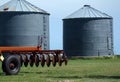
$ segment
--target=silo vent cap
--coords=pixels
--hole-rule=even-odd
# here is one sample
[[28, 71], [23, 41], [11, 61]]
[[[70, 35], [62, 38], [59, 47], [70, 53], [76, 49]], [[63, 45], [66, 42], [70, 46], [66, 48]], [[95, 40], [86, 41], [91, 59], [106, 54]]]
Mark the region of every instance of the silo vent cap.
[[90, 7], [90, 5], [84, 5], [84, 7]]

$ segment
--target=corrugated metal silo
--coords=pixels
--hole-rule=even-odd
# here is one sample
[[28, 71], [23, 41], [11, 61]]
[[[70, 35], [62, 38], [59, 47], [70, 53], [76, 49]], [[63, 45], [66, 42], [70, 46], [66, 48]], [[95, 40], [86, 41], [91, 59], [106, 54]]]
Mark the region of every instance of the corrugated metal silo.
[[35, 6], [24, 0], [12, 0], [7, 3], [1, 6], [0, 7], [0, 46], [37, 46], [39, 45], [41, 40], [42, 40], [42, 48], [45, 49], [49, 49], [49, 13]]
[[113, 18], [110, 16], [97, 10], [93, 8], [89, 5], [84, 5], [84, 7], [83, 7], [74, 13], [70, 15], [64, 19], [63, 20], [63, 47], [66, 54], [71, 57], [72, 56], [108, 56], [113, 55], [113, 23]]

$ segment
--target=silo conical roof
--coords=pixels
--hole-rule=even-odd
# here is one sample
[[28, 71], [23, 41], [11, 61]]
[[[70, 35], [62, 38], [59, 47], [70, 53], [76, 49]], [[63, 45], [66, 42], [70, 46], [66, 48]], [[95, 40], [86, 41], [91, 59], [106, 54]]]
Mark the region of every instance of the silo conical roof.
[[47, 12], [33, 5], [25, 0], [12, 0], [6, 3], [1, 6], [0, 7], [0, 11], [23, 11], [34, 12], [38, 12], [47, 13]]
[[112, 17], [94, 8], [89, 5], [83, 5], [85, 6], [81, 8], [75, 12], [65, 18], [65, 19], [78, 18], [112, 18]]

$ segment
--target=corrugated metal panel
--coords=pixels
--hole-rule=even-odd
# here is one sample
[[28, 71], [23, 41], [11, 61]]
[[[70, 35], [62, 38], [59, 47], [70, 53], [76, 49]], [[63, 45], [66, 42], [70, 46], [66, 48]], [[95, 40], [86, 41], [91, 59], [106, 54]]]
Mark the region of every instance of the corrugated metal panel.
[[69, 57], [74, 56], [109, 56], [114, 54], [113, 49], [113, 23], [113, 19], [112, 17], [93, 8], [88, 5], [84, 5], [84, 7], [75, 12], [64, 19], [63, 20], [63, 48], [65, 52]]
[[0, 7], [0, 46], [37, 46], [41, 44], [43, 49], [48, 50], [49, 50], [49, 13], [33, 5], [25, 0], [12, 0], [1, 6]]
[[[43, 49], [47, 49], [47, 50], [49, 49], [49, 23], [48, 25], [49, 21], [49, 15], [47, 14], [42, 14], [38, 12], [0, 12], [0, 46], [38, 46], [41, 39], [42, 38], [46, 40], [48, 41], [48, 42], [43, 42], [44, 40], [42, 42], [42, 47]], [[47, 31], [45, 37], [47, 37], [46, 39], [43, 37], [44, 31], [44, 27], [46, 27]], [[43, 45], [43, 44], [47, 44], [48, 45]], [[44, 20], [45, 19], [47, 20]]]
[[5, 4], [1, 6], [0, 7], [0, 11], [28, 11], [31, 12], [29, 11], [34, 12], [38, 12], [47, 13], [47, 12], [39, 8], [24, 0], [12, 0], [10, 1]]
[[80, 19], [76, 18], [72, 18], [74, 19], [64, 19], [63, 22], [63, 47], [65, 52], [69, 57], [74, 56], [106, 56], [113, 55], [113, 34], [112, 29], [113, 31], [112, 22], [112, 18], [78, 18]]
[[94, 8], [93, 8], [89, 5], [83, 5], [85, 6], [81, 8], [75, 12], [65, 18], [65, 19], [76, 18], [110, 18], [112, 17], [108, 15], [104, 13], [103, 13], [100, 11]]

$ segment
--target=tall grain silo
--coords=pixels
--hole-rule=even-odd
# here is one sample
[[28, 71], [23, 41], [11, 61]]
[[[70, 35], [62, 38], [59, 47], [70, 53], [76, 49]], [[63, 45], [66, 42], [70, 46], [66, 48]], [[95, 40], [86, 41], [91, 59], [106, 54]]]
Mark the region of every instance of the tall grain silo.
[[49, 13], [39, 8], [24, 0], [12, 0], [8, 2], [1, 6], [0, 7], [0, 46], [38, 46], [42, 41], [42, 45], [41, 43], [43, 49], [49, 49]]
[[76, 56], [83, 56], [87, 57], [92, 56], [109, 56], [113, 55], [113, 18], [110, 16], [97, 10], [93, 8], [89, 5], [84, 5], [84, 7], [83, 7], [77, 11], [67, 17], [63, 19], [63, 47], [65, 52], [69, 57]]

